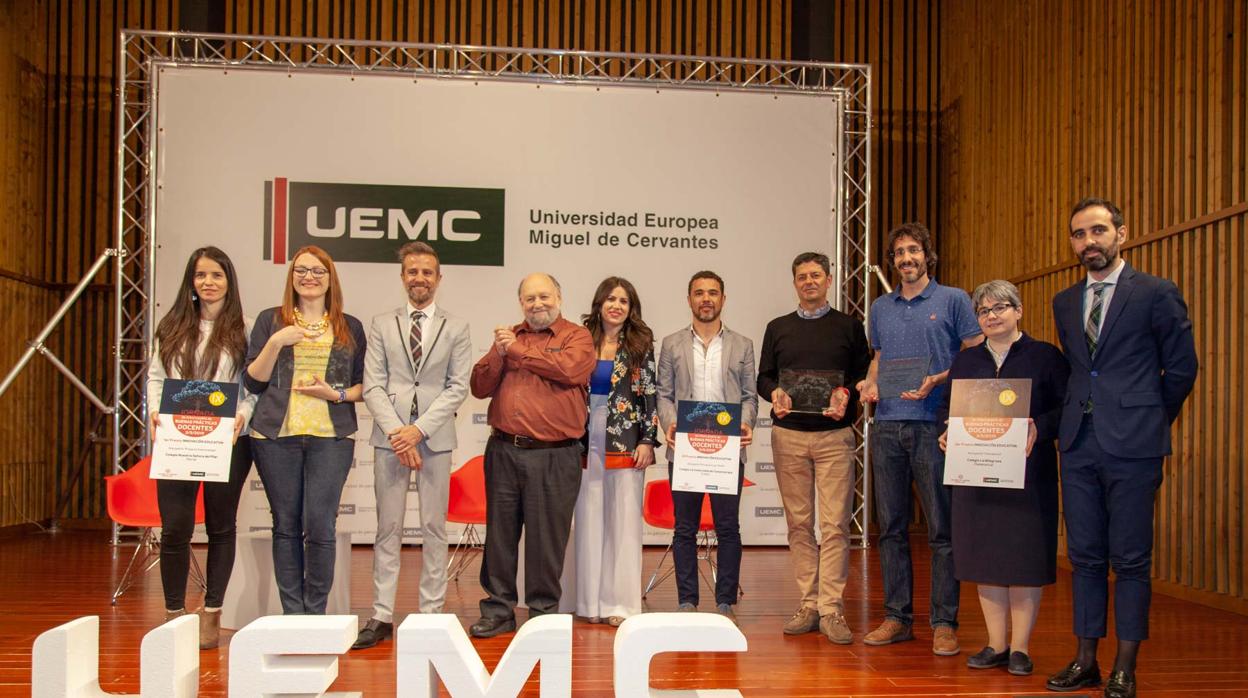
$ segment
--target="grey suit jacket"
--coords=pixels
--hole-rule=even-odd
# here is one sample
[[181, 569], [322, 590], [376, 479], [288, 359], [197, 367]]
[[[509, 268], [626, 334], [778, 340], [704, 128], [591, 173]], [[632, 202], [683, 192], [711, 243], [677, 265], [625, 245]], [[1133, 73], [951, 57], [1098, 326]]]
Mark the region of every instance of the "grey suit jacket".
[[456, 448], [455, 413], [468, 395], [468, 382], [473, 363], [470, 330], [467, 322], [447, 313], [437, 305], [425, 336], [421, 365], [414, 368], [409, 348], [406, 328], [408, 308], [406, 304], [396, 310], [374, 317], [371, 324], [364, 370], [364, 400], [374, 419], [374, 427], [370, 442], [372, 446], [389, 449], [388, 433], [409, 423], [413, 396], [417, 396], [419, 415], [414, 423], [425, 436], [426, 447], [434, 451], [448, 451]]
[[[678, 400], [692, 400], [692, 367], [693, 335], [688, 326], [662, 339], [658, 371], [658, 414], [663, 434], [676, 419], [676, 405]], [[722, 361], [726, 402], [742, 403], [742, 420], [752, 428], [756, 422], [758, 402], [756, 382], [754, 348], [751, 340], [725, 327], [723, 331]], [[666, 453], [669, 462], [673, 456], [673, 448], [668, 443]], [[744, 446], [741, 453], [744, 459], [745, 453]]]

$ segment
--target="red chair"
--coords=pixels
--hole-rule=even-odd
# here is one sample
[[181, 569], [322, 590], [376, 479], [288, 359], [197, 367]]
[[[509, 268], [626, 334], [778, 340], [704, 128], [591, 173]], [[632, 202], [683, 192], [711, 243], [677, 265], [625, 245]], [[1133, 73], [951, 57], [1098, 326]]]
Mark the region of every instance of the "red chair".
[[[643, 497], [643, 520], [651, 526], [667, 530], [674, 530], [675, 523], [674, 508], [670, 483], [667, 479], [657, 479], [647, 483]], [[714, 550], [717, 544], [712, 510], [709, 496], [704, 494], [697, 536], [698, 560], [705, 563], [710, 575], [699, 565], [699, 574], [713, 591], [717, 574]], [[670, 541], [643, 592], [643, 599], [655, 588], [674, 574], [674, 566], [665, 569], [664, 565], [672, 548]], [[743, 478], [742, 488], [756, 484]], [[738, 598], [744, 595], [743, 589], [738, 587]]]
[[[134, 553], [112, 597], [112, 605], [143, 575], [160, 561], [160, 542], [153, 529], [161, 526], [155, 480], [150, 478], [151, 457], [147, 456], [123, 473], [105, 477], [107, 511], [110, 518], [119, 525], [140, 528], [139, 539]], [[196, 557], [191, 554], [191, 578], [202, 590], [206, 590], [205, 579]], [[194, 523], [203, 523], [205, 518], [202, 485], [197, 496]]]
[[486, 501], [484, 475], [484, 456], [475, 456], [451, 474], [449, 480], [447, 521], [466, 525], [452, 552], [448, 565], [448, 579], [456, 582], [468, 565], [473, 555], [483, 550], [483, 541], [476, 527], [486, 525]]

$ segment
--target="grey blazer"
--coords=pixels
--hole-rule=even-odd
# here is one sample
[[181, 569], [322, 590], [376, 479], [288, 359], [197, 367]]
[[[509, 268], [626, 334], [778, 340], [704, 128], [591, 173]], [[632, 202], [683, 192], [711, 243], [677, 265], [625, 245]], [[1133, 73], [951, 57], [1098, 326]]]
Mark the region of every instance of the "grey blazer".
[[[678, 400], [692, 400], [692, 365], [693, 337], [688, 326], [662, 339], [658, 370], [658, 415], [664, 435], [676, 418], [676, 405]], [[724, 327], [723, 332], [722, 364], [724, 373], [725, 401], [742, 403], [742, 420], [752, 428], [756, 422], [758, 402], [756, 382], [754, 348], [751, 340]], [[673, 456], [672, 446], [667, 444], [666, 455], [670, 463]], [[745, 456], [745, 447], [740, 455]]]
[[364, 400], [375, 422], [370, 444], [376, 447], [390, 449], [388, 433], [409, 423], [413, 394], [418, 398], [419, 414], [414, 423], [425, 436], [427, 447], [433, 451], [450, 451], [456, 447], [455, 414], [468, 395], [468, 381], [473, 363], [470, 330], [467, 322], [447, 313], [437, 305], [424, 338], [424, 349], [420, 367], [413, 367], [406, 331], [408, 309], [406, 305], [373, 318], [370, 329], [364, 372]]

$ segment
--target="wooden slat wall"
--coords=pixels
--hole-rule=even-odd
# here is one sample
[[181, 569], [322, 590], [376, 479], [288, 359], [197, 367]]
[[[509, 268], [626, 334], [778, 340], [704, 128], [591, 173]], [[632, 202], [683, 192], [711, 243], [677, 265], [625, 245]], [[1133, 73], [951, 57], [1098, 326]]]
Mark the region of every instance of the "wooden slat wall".
[[872, 191], [873, 262], [883, 264], [883, 244], [888, 230], [904, 222], [922, 221], [931, 226], [942, 217], [943, 195], [936, 177], [940, 171], [940, 52], [942, 9], [946, 4], [931, 0], [914, 0], [883, 2], [876, 0], [806, 0], [797, 4], [793, 30], [797, 36], [793, 58], [848, 63], [865, 63], [871, 65], [873, 94]]
[[[179, 29], [179, 0], [0, 0], [0, 182], [0, 214], [0, 306], [17, 310], [4, 313], [13, 341], [0, 342], [0, 372], [20, 355], [19, 338], [33, 337], [66, 293], [104, 248], [114, 245], [113, 211], [115, 160], [114, 68], [118, 34], [122, 28]], [[791, 0], [223, 0], [226, 32], [360, 39], [768, 58], [787, 58], [791, 50]], [[97, 415], [93, 407], [39, 357], [0, 406], [0, 526], [50, 517], [55, 493], [68, 484]], [[112, 277], [102, 274], [47, 344], [90, 386], [107, 400], [111, 397]], [[72, 519], [103, 517], [103, 478], [111, 469], [109, 448], [92, 448], [81, 484], [73, 489], [65, 514]], [[30, 416], [20, 405], [45, 405]]]
[[942, 186], [948, 192], [940, 223], [945, 280], [968, 289], [991, 278], [1015, 278], [1024, 294], [1026, 330], [1046, 339], [1054, 339], [1050, 301], [1055, 293], [1081, 278], [1066, 239], [1069, 207], [1084, 195], [1104, 195], [1122, 206], [1131, 238], [1140, 238], [1124, 255], [1139, 269], [1175, 280], [1190, 306], [1202, 368], [1193, 394], [1175, 426], [1175, 454], [1167, 462], [1157, 508], [1155, 575], [1159, 590], [1248, 613], [1248, 520], [1243, 509], [1248, 462], [1243, 457], [1248, 420], [1242, 393], [1248, 289], [1244, 286], [1248, 145], [1248, 2], [1189, 0], [1066, 2], [1055, 0], [970, 0], [946, 5], [942, 45]]

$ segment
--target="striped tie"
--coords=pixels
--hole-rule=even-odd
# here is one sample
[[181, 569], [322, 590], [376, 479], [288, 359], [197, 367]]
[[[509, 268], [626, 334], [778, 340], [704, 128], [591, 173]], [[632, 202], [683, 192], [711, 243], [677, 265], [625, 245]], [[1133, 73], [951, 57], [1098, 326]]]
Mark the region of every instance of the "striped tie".
[[[421, 323], [425, 316], [423, 312], [417, 310], [411, 312], [411, 318], [412, 322], [409, 337], [409, 343], [414, 371], [418, 372], [423, 354]], [[416, 395], [414, 393], [411, 408], [411, 414], [414, 415], [418, 414], [418, 404]]]
[[1085, 329], [1085, 337], [1090, 358], [1094, 356], [1097, 349], [1104, 303], [1104, 290], [1108, 284], [1104, 282], [1097, 282], [1092, 284], [1093, 298], [1092, 304]]

